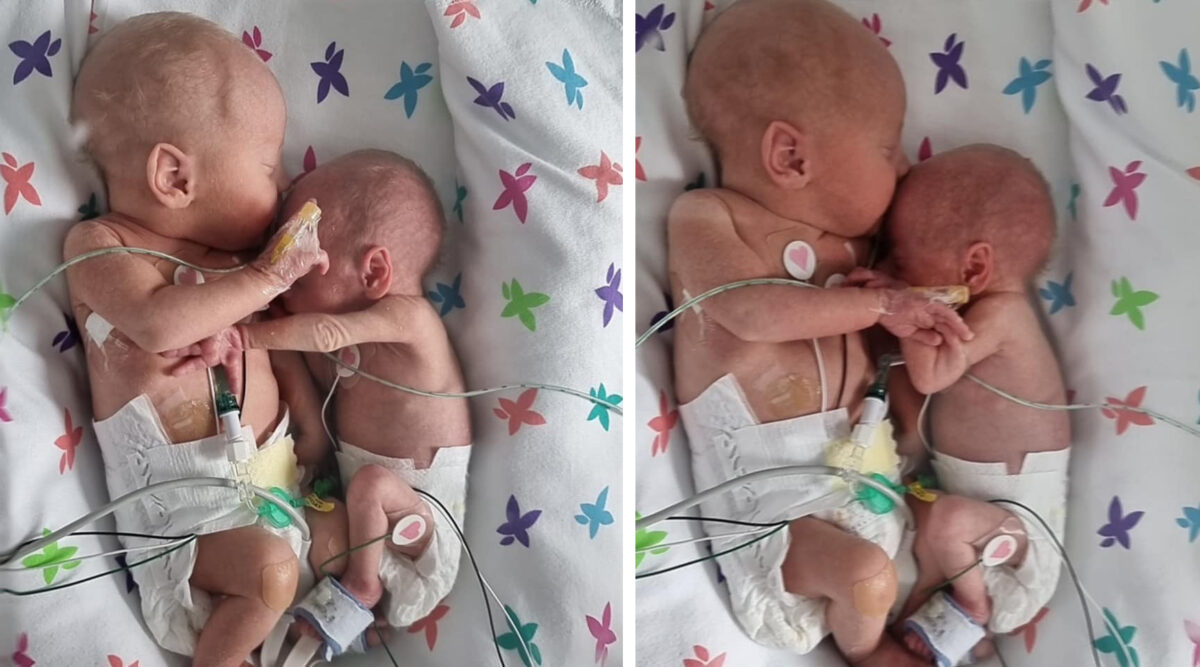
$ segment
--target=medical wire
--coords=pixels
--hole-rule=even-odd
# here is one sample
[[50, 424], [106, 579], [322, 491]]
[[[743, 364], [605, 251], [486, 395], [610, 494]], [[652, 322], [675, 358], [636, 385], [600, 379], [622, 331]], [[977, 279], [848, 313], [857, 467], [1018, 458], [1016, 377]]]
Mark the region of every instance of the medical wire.
[[[515, 389], [541, 389], [578, 397], [605, 408], [618, 415], [624, 416], [621, 407], [577, 389], [546, 383], [516, 383], [485, 389], [462, 392], [431, 392], [393, 383], [343, 363], [331, 354], [325, 354], [339, 365], [390, 388], [425, 397], [462, 399]], [[125, 246], [93, 250], [74, 257], [61, 264], [23, 293], [9, 309], [5, 323], [25, 301], [49, 282], [69, 268], [82, 262], [99, 257], [118, 254], [135, 254], [146, 255], [166, 260], [204, 273], [229, 274], [242, 270], [246, 265], [222, 269], [203, 267], [159, 251]]]
[[687, 539], [636, 548], [635, 552], [640, 553], [649, 552], [674, 547], [700, 543], [710, 541], [721, 540], [760, 534], [775, 527], [778, 523], [763, 527], [758, 527], [712, 535], [703, 535]]
[[737, 546], [699, 558], [672, 566], [649, 572], [635, 574], [635, 579], [640, 579], [647, 578], [664, 574], [693, 565], [715, 559], [721, 556], [741, 550], [770, 537], [788, 526], [789, 521], [782, 521], [772, 530], [764, 534], [747, 541]]
[[197, 539], [198, 535], [192, 534], [185, 540], [161, 553], [133, 563], [129, 563], [124, 567], [120, 567], [83, 578], [39, 589], [20, 591], [8, 588], [0, 588], [0, 593], [18, 596], [26, 596], [40, 594], [68, 588], [78, 585], [122, 571], [131, 569], [142, 564], [164, 557], [186, 546]]
[[[79, 562], [101, 558], [170, 547], [175, 546], [192, 539], [191, 535], [168, 541], [164, 544], [146, 545], [116, 549], [100, 553], [69, 557], [61, 562]], [[43, 564], [33, 565], [10, 566], [8, 565], [0, 566], [0, 571], [13, 572], [20, 572], [42, 568]]]

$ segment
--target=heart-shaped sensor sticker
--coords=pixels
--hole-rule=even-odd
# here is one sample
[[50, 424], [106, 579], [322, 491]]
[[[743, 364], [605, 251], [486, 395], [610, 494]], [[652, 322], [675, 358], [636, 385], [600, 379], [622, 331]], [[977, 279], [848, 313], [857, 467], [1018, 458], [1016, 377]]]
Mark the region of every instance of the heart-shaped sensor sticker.
[[348, 378], [355, 375], [354, 369], [358, 369], [361, 362], [361, 355], [357, 345], [351, 345], [336, 352], [338, 359], [347, 366], [337, 366], [337, 375], [343, 378]]
[[425, 535], [427, 526], [425, 519], [420, 514], [414, 514], [403, 517], [399, 520], [393, 529], [392, 538], [393, 543], [398, 546], [407, 546], [416, 542]]
[[789, 243], [784, 249], [783, 260], [785, 268], [789, 275], [799, 280], [807, 280], [812, 277], [816, 270], [817, 262], [815, 253], [811, 245], [801, 240], [796, 240]]
[[1010, 535], [998, 535], [987, 543], [983, 550], [982, 557], [982, 565], [989, 567], [1001, 565], [1009, 560], [1015, 553], [1017, 549], [1017, 542], [1016, 538]]

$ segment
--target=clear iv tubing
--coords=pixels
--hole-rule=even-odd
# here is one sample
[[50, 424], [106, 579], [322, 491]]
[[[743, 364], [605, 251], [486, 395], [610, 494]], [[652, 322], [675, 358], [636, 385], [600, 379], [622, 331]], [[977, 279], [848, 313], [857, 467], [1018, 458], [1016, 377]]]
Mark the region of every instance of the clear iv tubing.
[[[72, 534], [79, 529], [148, 494], [178, 488], [209, 486], [238, 489], [240, 485], [236, 480], [216, 477], [196, 477], [158, 482], [136, 490], [114, 500], [97, 510], [78, 519], [46, 536], [33, 541], [17, 549], [13, 553], [3, 560], [2, 564], [16, 560]], [[273, 503], [287, 514], [299, 530], [306, 541], [311, 539], [307, 525], [302, 515], [294, 508], [280, 498], [261, 488], [253, 485], [246, 485], [252, 493], [262, 499]]]
[[[326, 356], [339, 365], [367, 378], [391, 388], [424, 397], [463, 399], [515, 389], [534, 388], [557, 392], [577, 397], [606, 408], [619, 416], [623, 416], [623, 411], [621, 407], [598, 398], [582, 391], [558, 385], [539, 383], [516, 383], [490, 388], [459, 393], [449, 392], [431, 392], [393, 383], [348, 365], [327, 352]], [[10, 317], [27, 299], [53, 279], [71, 267], [84, 261], [98, 257], [116, 254], [141, 254], [163, 259], [202, 272], [218, 274], [229, 274], [242, 270], [244, 266], [222, 269], [203, 267], [161, 252], [140, 248], [121, 246], [100, 249], [81, 254], [63, 263], [17, 298], [9, 310]]]
[[832, 466], [816, 465], [792, 465], [755, 471], [726, 481], [636, 521], [636, 530], [643, 530], [691, 508], [710, 498], [727, 492], [736, 487], [758, 481], [778, 477], [797, 475], [818, 475], [838, 477], [846, 481], [868, 486], [882, 493], [894, 502], [895, 508], [903, 514], [908, 527], [915, 526], [914, 517], [902, 497], [891, 488], [858, 472]]

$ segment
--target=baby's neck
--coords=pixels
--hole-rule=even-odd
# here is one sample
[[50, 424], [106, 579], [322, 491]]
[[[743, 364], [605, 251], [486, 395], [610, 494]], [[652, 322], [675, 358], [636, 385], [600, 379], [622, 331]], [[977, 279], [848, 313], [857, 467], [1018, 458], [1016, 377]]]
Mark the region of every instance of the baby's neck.
[[778, 188], [763, 184], [761, 179], [734, 170], [723, 174], [721, 187], [741, 195], [753, 201], [761, 207], [778, 218], [813, 228], [823, 232], [840, 236], [845, 236], [821, 209], [811, 191], [785, 192]]

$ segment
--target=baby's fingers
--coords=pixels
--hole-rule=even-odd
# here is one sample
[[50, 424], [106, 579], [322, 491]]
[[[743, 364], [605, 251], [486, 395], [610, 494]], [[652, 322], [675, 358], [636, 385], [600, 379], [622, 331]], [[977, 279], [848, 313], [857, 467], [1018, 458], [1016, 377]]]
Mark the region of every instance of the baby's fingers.
[[940, 345], [943, 341], [943, 336], [933, 329], [923, 328], [915, 330], [913, 334], [908, 339], [923, 344], [931, 346], [935, 346]]
[[187, 347], [161, 352], [160, 355], [166, 358], [180, 358], [200, 356], [202, 353], [200, 344], [194, 344]]
[[938, 323], [945, 325], [946, 329], [962, 340], [968, 341], [974, 339], [974, 334], [967, 325], [960, 315], [948, 307], [941, 304], [931, 304], [932, 308], [930, 314], [935, 318]]

